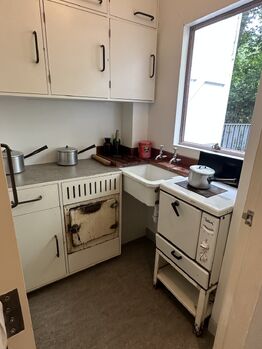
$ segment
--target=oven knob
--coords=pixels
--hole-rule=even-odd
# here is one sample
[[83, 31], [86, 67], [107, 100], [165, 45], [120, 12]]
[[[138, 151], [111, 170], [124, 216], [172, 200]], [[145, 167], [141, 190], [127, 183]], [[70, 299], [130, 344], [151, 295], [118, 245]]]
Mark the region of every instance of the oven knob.
[[206, 253], [202, 253], [201, 255], [200, 253], [200, 261], [203, 262], [207, 262], [207, 260], [208, 258]]
[[205, 250], [209, 250], [209, 245], [207, 240], [205, 240], [201, 242], [200, 247], [204, 249]]

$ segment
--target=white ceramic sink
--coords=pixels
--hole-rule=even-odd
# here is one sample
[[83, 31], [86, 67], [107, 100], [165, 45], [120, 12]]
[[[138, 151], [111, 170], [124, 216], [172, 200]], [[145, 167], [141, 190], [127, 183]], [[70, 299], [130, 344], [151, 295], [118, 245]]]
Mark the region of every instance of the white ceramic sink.
[[133, 196], [140, 201], [144, 203], [148, 206], [154, 206], [159, 197], [158, 190], [159, 187], [162, 182], [177, 176], [176, 174], [170, 171], [162, 169], [156, 166], [148, 164], [133, 166], [121, 169], [123, 173], [123, 182], [124, 190]]

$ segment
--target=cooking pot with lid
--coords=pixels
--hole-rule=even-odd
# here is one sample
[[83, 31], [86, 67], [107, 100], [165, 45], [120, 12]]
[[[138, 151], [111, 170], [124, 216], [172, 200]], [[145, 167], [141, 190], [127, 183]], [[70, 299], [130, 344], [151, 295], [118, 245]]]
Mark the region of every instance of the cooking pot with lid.
[[95, 144], [92, 145], [80, 151], [79, 150], [73, 147], [69, 147], [68, 145], [64, 147], [60, 148], [57, 149], [57, 164], [61, 166], [72, 166], [77, 165], [78, 161], [78, 154], [80, 154], [96, 147]]
[[[25, 165], [24, 160], [45, 150], [49, 148], [47, 147], [49, 146], [45, 145], [26, 155], [23, 154], [23, 152], [15, 150], [11, 150], [11, 155], [14, 173], [15, 174], [17, 174], [25, 171]], [[5, 149], [2, 153], [4, 162], [5, 170], [6, 174], [9, 175], [10, 175], [10, 171], [7, 157], [7, 153]]]
[[192, 165], [194, 166], [190, 166], [189, 176], [188, 177], [188, 181], [189, 185], [195, 188], [200, 189], [209, 189], [211, 182], [214, 181], [226, 183], [231, 183], [237, 184], [237, 179], [235, 178], [220, 178], [214, 177], [215, 173], [215, 170], [209, 167], [201, 165]]

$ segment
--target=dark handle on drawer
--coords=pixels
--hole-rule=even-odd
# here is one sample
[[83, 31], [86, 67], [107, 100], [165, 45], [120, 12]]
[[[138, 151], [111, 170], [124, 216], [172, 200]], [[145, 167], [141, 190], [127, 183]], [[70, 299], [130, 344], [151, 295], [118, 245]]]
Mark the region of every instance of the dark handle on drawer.
[[100, 45], [101, 49], [102, 48], [103, 62], [103, 66], [101, 70], [99, 71], [104, 72], [105, 70], [105, 63], [106, 65], [105, 58], [105, 45]]
[[56, 257], [59, 258], [60, 256], [59, 243], [57, 235], [53, 236], [55, 237], [56, 243], [56, 251], [57, 249]]
[[40, 201], [44, 198], [40, 195], [38, 198], [24, 201], [19, 201], [19, 204], [25, 204], [35, 202]]
[[152, 21], [155, 19], [154, 16], [140, 11], [135, 11], [137, 12], [134, 12], [135, 17], [137, 15], [141, 15], [147, 17]]
[[156, 58], [154, 54], [151, 54], [150, 56], [153, 62], [153, 66], [152, 75], [151, 73], [150, 78], [153, 78], [155, 75], [155, 66]]
[[11, 201], [11, 207], [14, 208], [19, 205], [17, 190], [15, 181], [15, 177], [14, 173], [12, 160], [11, 151], [10, 147], [6, 144], [1, 143], [0, 146], [5, 149], [7, 157], [8, 164], [9, 168], [11, 185], [12, 187], [13, 197], [13, 201]]
[[178, 260], [181, 260], [182, 258], [182, 256], [178, 256], [176, 255], [176, 251], [172, 251], [171, 253], [173, 257], [174, 257]]
[[36, 59], [35, 62], [37, 65], [40, 61], [39, 54], [38, 41], [37, 32], [35, 31], [33, 31], [33, 34], [35, 42]]
[[179, 217], [180, 215], [177, 208], [179, 205], [179, 201], [176, 200], [176, 201], [171, 204], [177, 216]]

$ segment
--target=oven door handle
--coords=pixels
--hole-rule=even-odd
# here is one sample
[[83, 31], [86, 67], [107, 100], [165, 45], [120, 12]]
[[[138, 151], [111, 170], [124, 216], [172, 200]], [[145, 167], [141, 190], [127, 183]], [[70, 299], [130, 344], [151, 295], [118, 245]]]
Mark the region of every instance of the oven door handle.
[[11, 201], [11, 207], [14, 208], [19, 205], [17, 190], [15, 181], [15, 177], [14, 173], [10, 147], [6, 144], [1, 143], [0, 146], [6, 150], [8, 164], [9, 168], [11, 184], [12, 188], [13, 196], [13, 201]]
[[180, 256], [176, 255], [176, 251], [175, 250], [171, 252], [171, 255], [177, 259], [177, 260], [181, 260], [182, 258], [181, 254]]
[[178, 218], [180, 216], [179, 212], [177, 208], [179, 206], [179, 202], [177, 199], [175, 202], [171, 203], [171, 205], [175, 212]]

